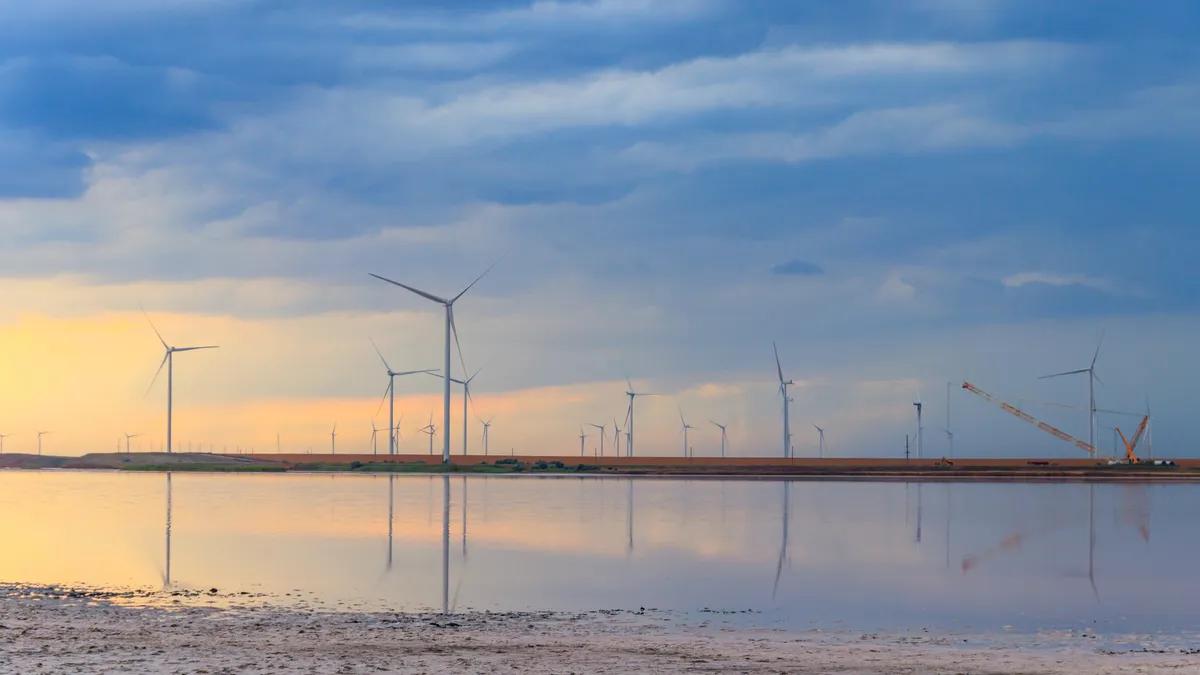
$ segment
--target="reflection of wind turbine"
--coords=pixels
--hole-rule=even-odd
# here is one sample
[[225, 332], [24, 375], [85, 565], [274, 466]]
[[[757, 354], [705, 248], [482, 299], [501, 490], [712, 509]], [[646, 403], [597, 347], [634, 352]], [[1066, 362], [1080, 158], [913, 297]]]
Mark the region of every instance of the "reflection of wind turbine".
[[629, 406], [627, 416], [627, 443], [626, 452], [627, 456], [632, 457], [634, 450], [634, 418], [635, 398], [638, 396], [657, 396], [658, 394], [652, 393], [638, 392], [634, 391], [631, 381], [627, 378], [628, 389], [626, 393], [629, 398]]
[[632, 554], [633, 548], [633, 519], [634, 501], [633, 480], [629, 479], [627, 484], [628, 488], [627, 519], [627, 537], [628, 535], [627, 551]]
[[788, 522], [789, 518], [790, 483], [786, 480], [782, 482], [783, 488], [782, 515], [782, 533], [780, 553], [777, 565], [777, 570], [773, 586], [772, 599], [776, 597], [778, 587], [787, 551], [788, 545], [789, 526]]
[[446, 378], [444, 382], [443, 451], [443, 463], [450, 463], [450, 436], [448, 432], [451, 421], [451, 393], [449, 377], [452, 373], [451, 366], [451, 341], [454, 321], [453, 314], [453, 305], [493, 268], [500, 261], [498, 260], [486, 270], [462, 291], [451, 299], [442, 298], [410, 286], [374, 274], [370, 276], [405, 289], [415, 294], [444, 306], [446, 311], [445, 320], [444, 371]]
[[38, 455], [42, 455], [42, 440], [43, 436], [54, 433], [51, 431], [37, 431], [38, 451]]
[[[384, 394], [389, 403], [389, 429], [393, 430], [389, 433], [389, 455], [396, 454], [397, 448], [395, 430], [397, 425], [394, 414], [394, 405], [395, 393], [394, 384], [395, 378], [421, 373], [432, 373], [437, 372], [432, 370], [393, 371], [372, 338], [368, 338], [384, 366], [388, 377], [388, 384]], [[382, 407], [382, 399], [379, 406]]]
[[600, 425], [594, 424], [588, 424], [588, 426], [594, 427], [600, 431], [600, 447], [599, 445], [600, 456], [604, 456], [604, 443], [606, 431], [607, 424]]
[[791, 457], [790, 447], [791, 443], [789, 404], [792, 400], [788, 395], [788, 387], [795, 383], [791, 380], [785, 380], [782, 369], [777, 349], [777, 345], [773, 341], [773, 346], [780, 386], [779, 389], [783, 399], [783, 457]]
[[165, 356], [148, 389], [147, 395], [155, 383], [164, 365], [168, 370], [168, 404], [167, 427], [167, 437], [166, 444], [168, 453], [173, 452], [172, 436], [173, 410], [173, 357], [175, 353], [199, 350], [215, 349], [219, 346], [209, 346], [187, 347], [180, 348], [169, 346], [158, 331], [143, 308], [143, 312], [155, 333], [165, 349]]
[[390, 571], [393, 565], [394, 533], [394, 475], [388, 475], [388, 546], [386, 560], [386, 570]]
[[443, 549], [442, 572], [442, 614], [449, 614], [449, 578], [450, 514], [450, 475], [443, 475]]
[[727, 426], [710, 420], [711, 423], [721, 430], [721, 457], [725, 457], [726, 453], [727, 437]]
[[818, 431], [819, 435], [819, 457], [823, 458], [825, 444], [824, 437], [824, 429], [814, 424], [813, 427]]
[[1088, 406], [1089, 416], [1089, 445], [1095, 449], [1096, 413], [1096, 402], [1094, 394], [1094, 385], [1099, 379], [1095, 373], [1095, 365], [1104, 340], [1104, 331], [1102, 333], [1092, 360], [1088, 368], [1058, 373], [1041, 377], [1037, 379], [1047, 379], [1080, 374], [1087, 374], [1089, 378], [1089, 402]]
[[692, 455], [688, 441], [688, 430], [696, 428], [687, 423], [681, 409], [679, 411], [681, 422], [681, 433], [683, 437], [684, 447], [684, 457], [689, 457]]
[[165, 540], [165, 570], [163, 578], [164, 590], [170, 588], [171, 578], [171, 545], [172, 523], [172, 474], [167, 471], [166, 478], [167, 482], [166, 489], [166, 517]]
[[1089, 538], [1088, 561], [1088, 578], [1096, 600], [1100, 600], [1094, 574], [1094, 567], [1096, 536], [1095, 527], [1095, 484], [1089, 484]]

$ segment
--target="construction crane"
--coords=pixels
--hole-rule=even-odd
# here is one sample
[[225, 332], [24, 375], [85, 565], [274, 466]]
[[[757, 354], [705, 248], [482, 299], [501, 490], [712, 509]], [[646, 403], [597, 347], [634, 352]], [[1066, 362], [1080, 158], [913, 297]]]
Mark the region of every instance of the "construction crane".
[[1143, 419], [1136, 430], [1132, 440], [1126, 440], [1122, 431], [1118, 427], [1116, 430], [1125, 446], [1126, 452], [1124, 460], [1130, 463], [1139, 463], [1140, 461], [1136, 455], [1135, 450], [1146, 430], [1149, 422], [1149, 417], [1147, 414]]
[[965, 381], [961, 387], [1000, 407], [1011, 414], [1066, 442], [1071, 443], [1094, 457], [1096, 453], [1095, 447], [1031, 416], [1023, 411], [997, 398], [991, 394]]

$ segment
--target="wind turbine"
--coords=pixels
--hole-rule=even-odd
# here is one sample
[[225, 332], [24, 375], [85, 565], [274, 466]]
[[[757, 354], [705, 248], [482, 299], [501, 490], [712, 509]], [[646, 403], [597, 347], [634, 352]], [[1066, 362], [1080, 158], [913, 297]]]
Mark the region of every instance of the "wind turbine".
[[142, 435], [141, 433], [133, 434], [125, 433], [126, 443], [126, 453], [130, 453], [130, 440], [133, 438], [138, 437]]
[[615, 452], [614, 456], [620, 457], [620, 441], [621, 429], [618, 424], [614, 418], [614, 434]]
[[596, 428], [600, 431], [600, 456], [604, 457], [604, 445], [606, 424], [603, 425], [589, 424], [587, 425]]
[[1105, 337], [1103, 330], [1093, 357], [1088, 368], [1058, 373], [1040, 377], [1039, 380], [1081, 374], [1087, 374], [1089, 378], [1089, 403], [1088, 407], [1089, 415], [1089, 444], [1095, 449], [1096, 414], [1097, 410], [1094, 394], [1094, 383], [1099, 380], [1095, 373], [1095, 365]]
[[789, 403], [793, 401], [788, 395], [788, 387], [795, 383], [789, 379], [785, 381], [777, 349], [777, 345], [773, 342], [773, 346], [780, 385], [780, 392], [783, 398], [783, 455], [785, 458], [790, 457], [790, 440], [791, 436], [790, 429]]
[[[395, 431], [396, 423], [394, 417], [394, 381], [396, 377], [401, 377], [421, 373], [434, 373], [437, 371], [431, 370], [418, 370], [397, 372], [393, 371], [376, 344], [374, 343], [373, 338], [368, 338], [385, 367], [389, 380], [384, 396], [389, 399], [389, 427], [392, 431], [389, 435], [389, 448], [388, 455], [396, 454], [396, 444]], [[380, 408], [383, 403], [381, 399]]]
[[[463, 409], [463, 456], [468, 454], [467, 426], [468, 418], [468, 404], [473, 401], [470, 395], [470, 384], [482, 369], [477, 369], [474, 374], [464, 380], [457, 379], [453, 377], [448, 378], [450, 382], [464, 386]], [[436, 377], [440, 378], [443, 376], [437, 371], [424, 371], [429, 373]], [[461, 352], [460, 354], [460, 364], [462, 361]]]
[[431, 411], [429, 424], [425, 427], [417, 431], [425, 433], [429, 436], [430, 444], [429, 454], [433, 456], [433, 439], [436, 432], [436, 427], [433, 423], [433, 415]]
[[691, 455], [690, 448], [688, 442], [688, 430], [696, 428], [687, 423], [684, 417], [681, 408], [679, 411], [682, 426], [681, 431], [684, 441], [684, 457], [690, 457]]
[[454, 321], [453, 316], [453, 305], [501, 261], [499, 259], [486, 270], [462, 291], [451, 299], [446, 299], [390, 279], [371, 273], [370, 276], [405, 289], [415, 294], [445, 306], [445, 320], [444, 372], [446, 376], [444, 380], [443, 452], [443, 463], [450, 463], [450, 436], [448, 432], [451, 420], [450, 386], [451, 364], [451, 341]]
[[10, 436], [15, 435], [13, 434], [0, 434], [0, 454], [3, 454], [3, 445], [4, 439]]
[[483, 433], [482, 440], [485, 457], [489, 454], [488, 446], [489, 433], [490, 427], [494, 418], [490, 418], [486, 421], [480, 420], [483, 427]]
[[824, 429], [814, 424], [813, 427], [818, 431], [819, 435], [819, 457], [823, 458], [824, 449], [825, 445], [824, 440]]
[[655, 396], [659, 395], [655, 393], [635, 392], [631, 381], [627, 378], [628, 389], [626, 393], [630, 400], [627, 417], [628, 426], [627, 431], [627, 456], [632, 457], [634, 450], [634, 436], [633, 432], [634, 426], [634, 405], [636, 396]]
[[581, 446], [581, 451], [580, 456], [583, 457], [585, 452], [585, 441], [587, 436], [584, 432], [582, 425], [581, 427], [581, 432], [580, 436]]
[[949, 454], [950, 458], [954, 458], [954, 435], [951, 429], [951, 413], [951, 388], [953, 383], [947, 382], [947, 396], [946, 425], [942, 430], [946, 433], [949, 446]]
[[331, 446], [332, 454], [336, 454], [336, 435], [337, 423], [336, 420], [331, 433]]
[[727, 434], [727, 425], [723, 425], [711, 420], [709, 422], [721, 430], [721, 457], [725, 457], [726, 452]]
[[922, 419], [923, 403], [922, 403], [919, 391], [917, 393], [917, 401], [913, 402], [917, 413], [917, 422], [918, 426], [917, 431], [917, 455], [919, 459], [923, 457], [923, 432]]
[[37, 431], [38, 449], [38, 456], [42, 455], [42, 436], [53, 433], [52, 431]]
[[215, 349], [220, 346], [174, 347], [167, 344], [143, 308], [143, 312], [155, 333], [165, 349], [165, 356], [148, 389], [147, 394], [153, 387], [164, 366], [168, 368], [168, 400], [167, 433], [166, 447], [169, 454], [173, 452], [172, 438], [173, 410], [173, 357], [175, 353], [199, 350]]
[[370, 445], [373, 451], [373, 454], [377, 454], [377, 438], [378, 430], [373, 419], [372, 418], [371, 423], [372, 433], [370, 439]]

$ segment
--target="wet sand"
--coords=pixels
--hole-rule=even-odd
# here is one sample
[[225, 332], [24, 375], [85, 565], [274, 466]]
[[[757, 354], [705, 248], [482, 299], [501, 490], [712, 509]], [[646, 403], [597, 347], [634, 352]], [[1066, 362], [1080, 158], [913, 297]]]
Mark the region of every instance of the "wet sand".
[[[852, 674], [943, 673], [1049, 675], [1138, 673], [1149, 675], [1200, 672], [1200, 654], [1132, 637], [1119, 649], [1098, 649], [1091, 635], [994, 636], [914, 630], [877, 634], [842, 631], [759, 630], [725, 626], [717, 615], [711, 622], [687, 622], [655, 612], [405, 614], [321, 611], [315, 608], [243, 607], [131, 607], [120, 603], [154, 601], [157, 594], [124, 595], [0, 586], [0, 673], [465, 673], [488, 672], [537, 673], [841, 673]], [[236, 598], [222, 598], [222, 604], [236, 604]]]

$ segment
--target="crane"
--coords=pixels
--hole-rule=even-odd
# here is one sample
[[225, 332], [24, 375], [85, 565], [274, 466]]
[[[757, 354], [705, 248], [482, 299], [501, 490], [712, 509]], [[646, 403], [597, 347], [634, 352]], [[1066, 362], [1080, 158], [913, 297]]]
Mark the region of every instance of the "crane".
[[1072, 444], [1093, 456], [1097, 455], [1095, 447], [1035, 418], [1021, 410], [1001, 400], [970, 383], [964, 381], [962, 387], [971, 392], [998, 406], [1017, 417], [1062, 440]]
[[1137, 428], [1134, 435], [1131, 440], [1126, 440], [1122, 431], [1117, 427], [1117, 432], [1120, 436], [1126, 448], [1125, 461], [1132, 463], [1139, 463], [1140, 461], [1136, 455], [1135, 450], [1146, 430], [1149, 422], [1149, 417], [1147, 414], [1143, 419]]

